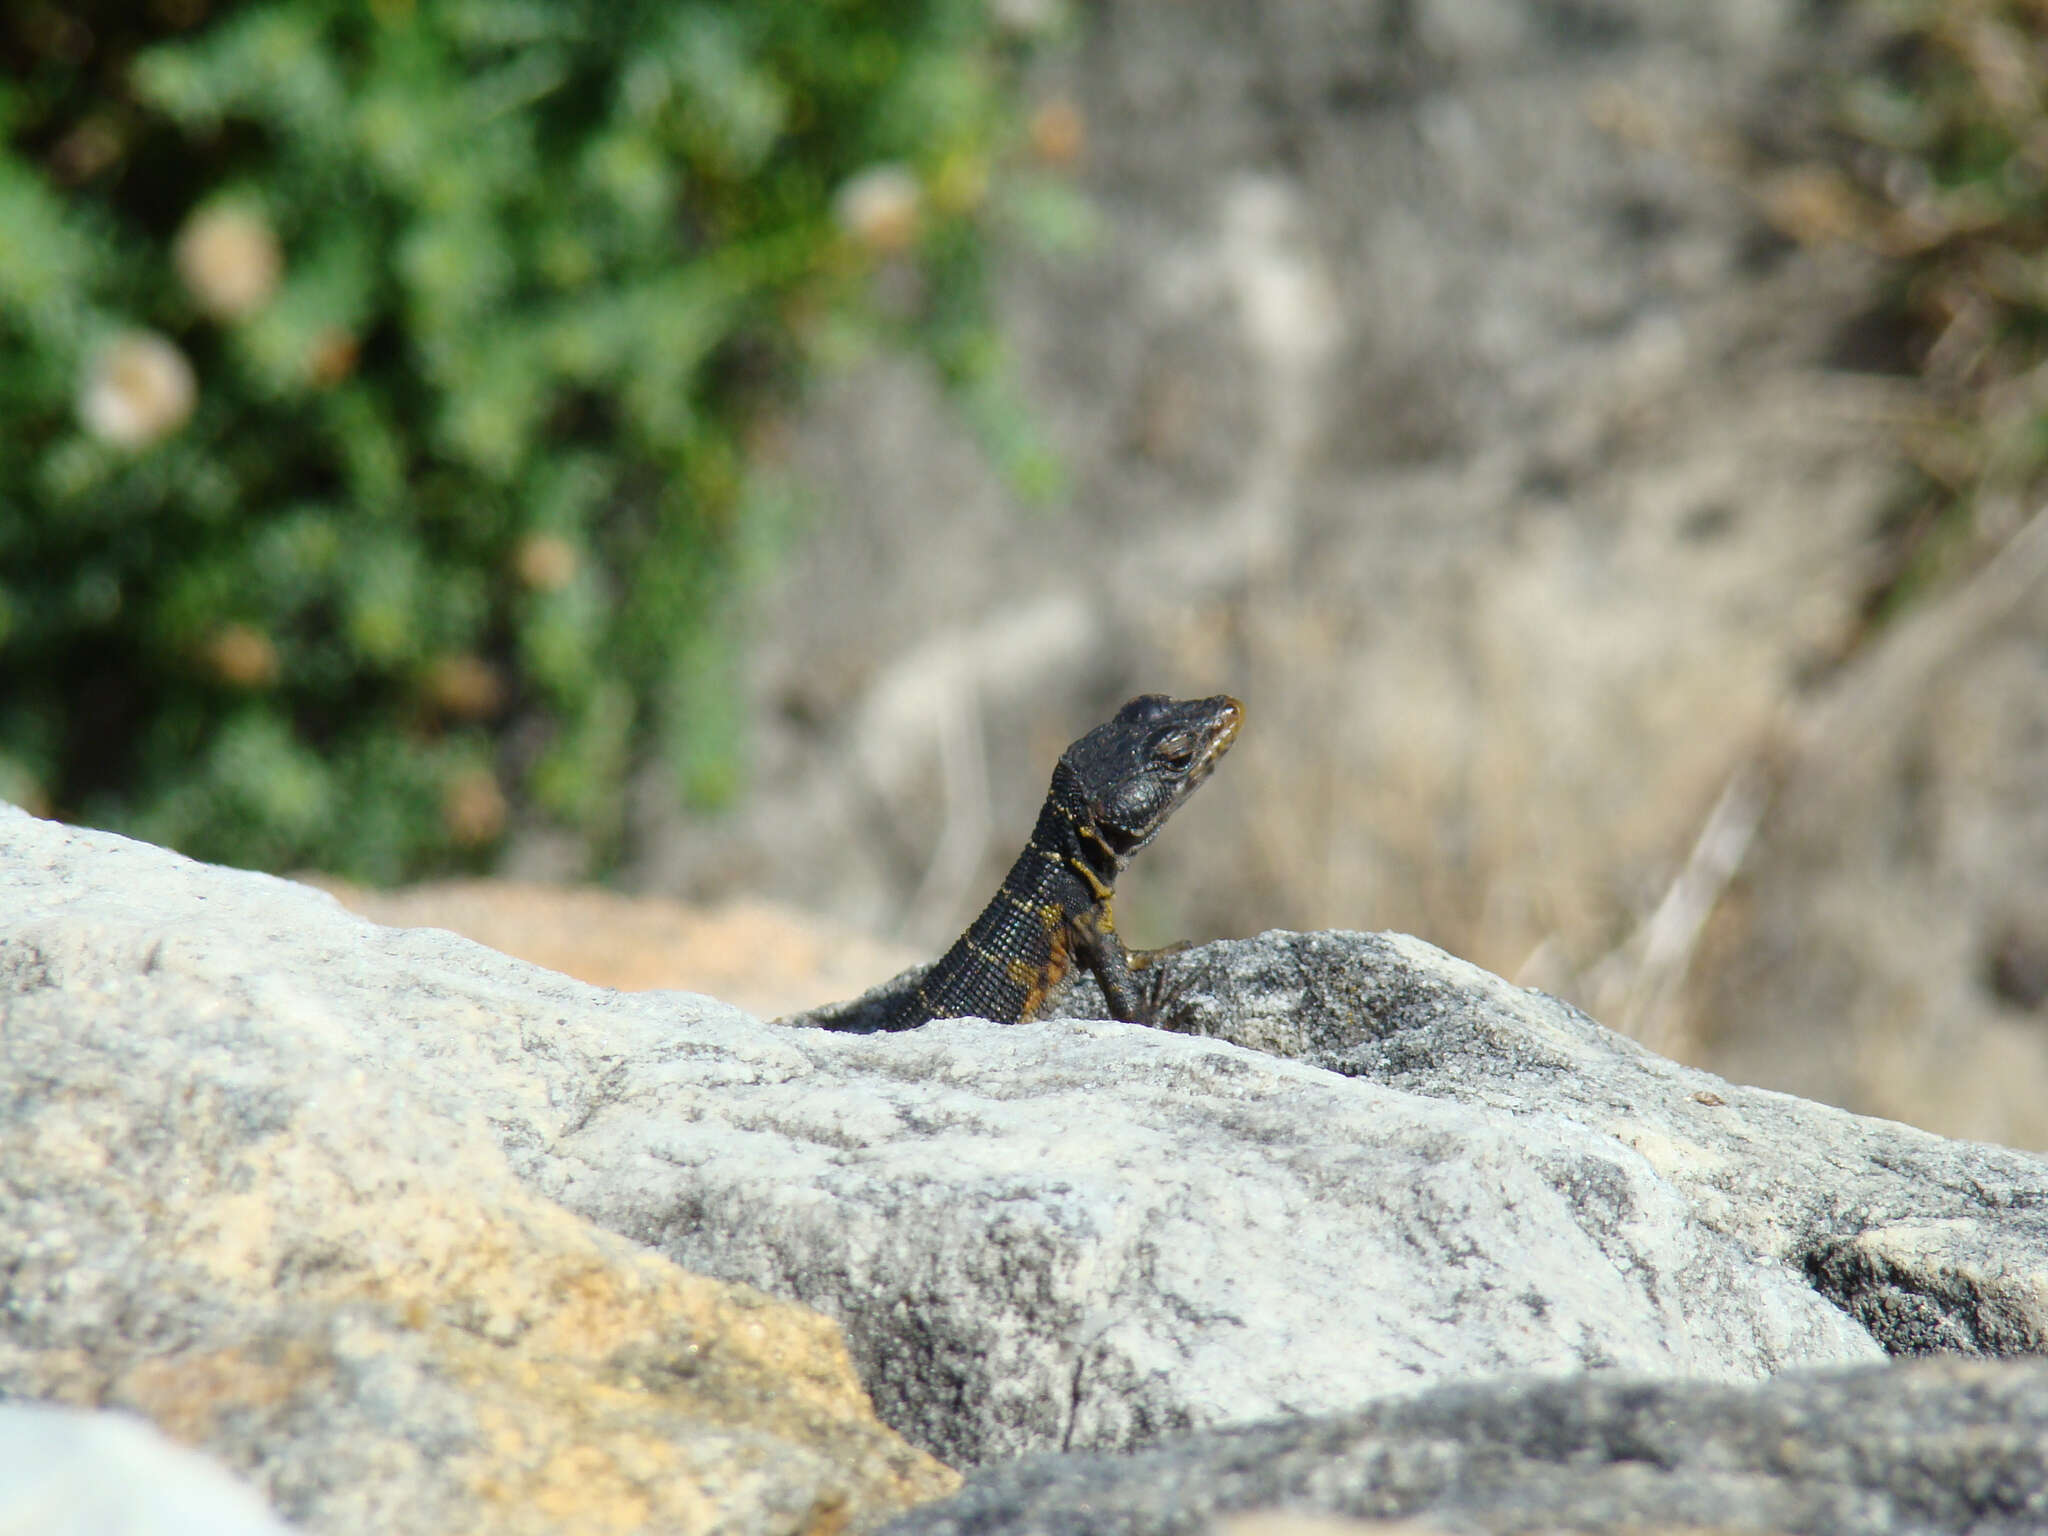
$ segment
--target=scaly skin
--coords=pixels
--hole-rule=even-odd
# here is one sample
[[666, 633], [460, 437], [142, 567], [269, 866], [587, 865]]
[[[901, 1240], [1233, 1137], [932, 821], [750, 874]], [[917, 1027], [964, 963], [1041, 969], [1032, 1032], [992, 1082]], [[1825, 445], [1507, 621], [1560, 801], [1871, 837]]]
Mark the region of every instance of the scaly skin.
[[904, 995], [878, 1027], [889, 1031], [913, 1028], [936, 1019], [973, 1016], [1007, 1023], [1034, 1019], [1053, 989], [1077, 962], [1096, 976], [1116, 1018], [1149, 1023], [1146, 993], [1133, 972], [1148, 959], [1126, 951], [1114, 928], [1113, 884], [1132, 856], [1153, 838], [1230, 747], [1242, 721], [1242, 705], [1227, 695], [1185, 702], [1146, 694], [1127, 703], [1114, 718], [1074, 743], [1061, 757], [1030, 839], [986, 908], [914, 989]]

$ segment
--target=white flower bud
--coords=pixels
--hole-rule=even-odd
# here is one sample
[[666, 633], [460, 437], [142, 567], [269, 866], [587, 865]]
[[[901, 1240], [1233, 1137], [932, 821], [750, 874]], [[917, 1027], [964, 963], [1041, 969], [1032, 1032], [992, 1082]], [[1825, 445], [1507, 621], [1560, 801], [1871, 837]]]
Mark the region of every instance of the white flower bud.
[[238, 321], [259, 311], [273, 296], [280, 280], [282, 257], [276, 235], [262, 215], [245, 207], [218, 205], [192, 214], [177, 238], [173, 254], [179, 275], [194, 299], [209, 316], [222, 321]]
[[913, 171], [899, 164], [890, 163], [874, 166], [852, 177], [840, 188], [834, 200], [835, 217], [843, 229], [872, 251], [889, 255], [907, 249], [917, 237], [922, 213], [922, 189]]
[[990, 11], [998, 26], [1015, 36], [1029, 39], [1046, 36], [1058, 29], [1065, 20], [1066, 9], [1063, 0], [992, 0]]
[[82, 424], [95, 436], [126, 448], [141, 448], [177, 430], [188, 420], [196, 403], [196, 379], [189, 362], [175, 345], [156, 332], [138, 330], [120, 333], [94, 351], [87, 365], [77, 401]]

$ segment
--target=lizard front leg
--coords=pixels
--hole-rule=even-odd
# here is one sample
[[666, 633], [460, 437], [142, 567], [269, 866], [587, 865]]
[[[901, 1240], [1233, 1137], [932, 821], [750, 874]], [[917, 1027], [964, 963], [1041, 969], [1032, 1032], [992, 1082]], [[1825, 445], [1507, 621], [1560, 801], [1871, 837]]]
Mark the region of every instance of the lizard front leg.
[[1126, 951], [1126, 961], [1144, 995], [1144, 1022], [1155, 1027], [1172, 1028], [1166, 1021], [1172, 1014], [1181, 996], [1181, 985], [1173, 977], [1167, 962], [1194, 947], [1193, 941], [1183, 940], [1158, 948], [1141, 951]]
[[1113, 1017], [1124, 1022], [1149, 1023], [1152, 1010], [1145, 986], [1133, 972], [1132, 959], [1115, 930], [1113, 914], [1108, 899], [1094, 904], [1071, 922], [1075, 955], [1096, 977]]

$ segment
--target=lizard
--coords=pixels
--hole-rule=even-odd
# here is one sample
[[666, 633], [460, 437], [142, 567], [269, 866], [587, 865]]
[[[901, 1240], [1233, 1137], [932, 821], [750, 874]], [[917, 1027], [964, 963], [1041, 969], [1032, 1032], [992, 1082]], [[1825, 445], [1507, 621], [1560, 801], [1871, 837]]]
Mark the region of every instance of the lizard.
[[1152, 1006], [1135, 972], [1155, 956], [1127, 951], [1115, 929], [1112, 905], [1115, 881], [1131, 859], [1208, 776], [1237, 736], [1244, 708], [1228, 695], [1185, 701], [1150, 693], [1130, 700], [1107, 722], [1075, 741], [1059, 759], [1032, 834], [990, 902], [955, 943], [873, 1028], [894, 1032], [940, 1019], [973, 1016], [1011, 1024], [1032, 1020], [1076, 961], [1095, 976], [1116, 1019], [1147, 1024]]

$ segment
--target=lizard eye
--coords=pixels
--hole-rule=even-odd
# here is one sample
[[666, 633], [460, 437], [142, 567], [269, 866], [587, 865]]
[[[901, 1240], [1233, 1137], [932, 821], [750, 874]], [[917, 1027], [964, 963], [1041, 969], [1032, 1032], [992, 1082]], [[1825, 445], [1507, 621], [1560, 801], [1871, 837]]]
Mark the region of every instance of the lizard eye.
[[1193, 736], [1187, 733], [1176, 733], [1160, 742], [1154, 749], [1154, 757], [1173, 767], [1184, 767], [1193, 759], [1196, 744]]

